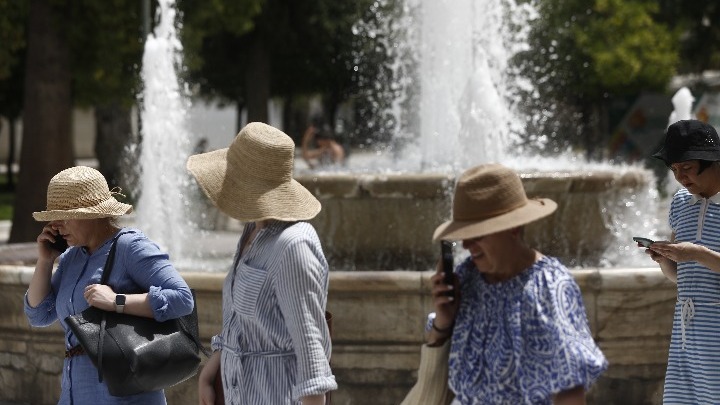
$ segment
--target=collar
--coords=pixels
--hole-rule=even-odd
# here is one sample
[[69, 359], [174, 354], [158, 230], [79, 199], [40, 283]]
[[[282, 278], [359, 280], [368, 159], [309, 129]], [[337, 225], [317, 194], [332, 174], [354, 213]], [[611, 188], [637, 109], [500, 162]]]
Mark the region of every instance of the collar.
[[[704, 197], [695, 194], [691, 194], [691, 197], [688, 204], [692, 205], [704, 199]], [[718, 193], [707, 199], [712, 203], [720, 205], [720, 193]]]

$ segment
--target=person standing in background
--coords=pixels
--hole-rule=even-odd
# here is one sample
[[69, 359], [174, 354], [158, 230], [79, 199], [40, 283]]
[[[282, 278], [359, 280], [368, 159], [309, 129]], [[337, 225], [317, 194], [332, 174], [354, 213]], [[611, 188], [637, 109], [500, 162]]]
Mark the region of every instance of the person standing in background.
[[677, 297], [664, 387], [663, 404], [710, 404], [720, 402], [720, 293], [720, 139], [715, 129], [710, 125], [698, 120], [680, 120], [668, 127], [662, 148], [652, 156], [659, 159], [667, 165], [682, 188], [673, 196], [669, 211], [669, 223], [672, 231], [670, 241], [655, 242], [645, 250], [659, 265], [666, 277], [677, 284]]

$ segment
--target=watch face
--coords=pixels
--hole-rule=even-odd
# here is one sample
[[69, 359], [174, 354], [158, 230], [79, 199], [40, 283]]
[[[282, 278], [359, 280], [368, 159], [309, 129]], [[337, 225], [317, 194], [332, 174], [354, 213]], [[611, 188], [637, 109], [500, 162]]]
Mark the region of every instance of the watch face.
[[126, 296], [122, 294], [118, 294], [116, 295], [116, 299], [115, 301], [116, 305], [125, 305], [126, 297]]

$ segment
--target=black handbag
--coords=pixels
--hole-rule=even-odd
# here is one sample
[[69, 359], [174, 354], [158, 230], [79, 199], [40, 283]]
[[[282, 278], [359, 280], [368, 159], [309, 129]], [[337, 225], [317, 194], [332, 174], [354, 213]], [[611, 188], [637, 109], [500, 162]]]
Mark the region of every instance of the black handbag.
[[[125, 396], [167, 388], [188, 379], [197, 373], [201, 361], [199, 352], [210, 355], [200, 342], [198, 329], [197, 308], [195, 303], [192, 313], [180, 318], [159, 322], [154, 319], [106, 311], [91, 306], [82, 313], [68, 316], [65, 320], [82, 347], [98, 370], [98, 378], [100, 382], [105, 381], [112, 396]], [[111, 247], [103, 272], [101, 283], [106, 285], [113, 267], [117, 238]]]

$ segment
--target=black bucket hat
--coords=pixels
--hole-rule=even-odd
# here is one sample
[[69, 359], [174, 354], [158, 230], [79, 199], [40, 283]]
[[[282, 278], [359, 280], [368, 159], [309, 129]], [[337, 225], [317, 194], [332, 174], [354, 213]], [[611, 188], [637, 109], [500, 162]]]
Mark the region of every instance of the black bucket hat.
[[674, 123], [668, 127], [662, 148], [652, 156], [659, 159], [663, 160], [668, 166], [674, 163], [693, 160], [720, 161], [720, 139], [714, 127], [708, 124], [698, 120], [682, 120]]

